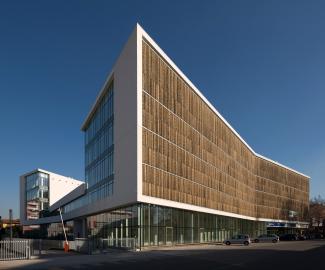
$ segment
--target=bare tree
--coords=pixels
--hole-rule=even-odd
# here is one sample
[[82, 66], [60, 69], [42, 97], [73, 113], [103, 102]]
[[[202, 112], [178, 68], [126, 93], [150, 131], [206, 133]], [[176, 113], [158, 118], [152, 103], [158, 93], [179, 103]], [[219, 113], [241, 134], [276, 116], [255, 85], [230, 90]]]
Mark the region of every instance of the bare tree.
[[310, 222], [311, 227], [317, 227], [318, 230], [322, 224], [323, 229], [325, 224], [323, 222], [325, 219], [325, 200], [320, 196], [319, 196], [310, 200], [309, 216]]

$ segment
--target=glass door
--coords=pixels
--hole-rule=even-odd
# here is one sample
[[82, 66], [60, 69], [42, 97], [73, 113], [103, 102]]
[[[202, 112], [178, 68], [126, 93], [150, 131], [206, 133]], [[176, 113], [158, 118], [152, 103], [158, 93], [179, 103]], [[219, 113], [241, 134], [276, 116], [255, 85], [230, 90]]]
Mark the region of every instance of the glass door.
[[166, 227], [166, 245], [172, 245], [173, 243], [173, 227]]

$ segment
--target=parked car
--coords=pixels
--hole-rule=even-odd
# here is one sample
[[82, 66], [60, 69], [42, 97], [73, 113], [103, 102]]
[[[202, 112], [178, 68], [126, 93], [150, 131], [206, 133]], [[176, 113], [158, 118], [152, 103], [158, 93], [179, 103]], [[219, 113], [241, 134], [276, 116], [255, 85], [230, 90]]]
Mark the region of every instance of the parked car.
[[230, 238], [231, 239], [226, 239], [224, 242], [224, 244], [228, 245], [235, 244], [240, 244], [249, 245], [251, 243], [251, 239], [250, 239], [249, 235], [239, 234], [237, 235], [235, 235]]
[[295, 234], [283, 234], [285, 235], [281, 235], [279, 239], [281, 241], [294, 241], [298, 240], [298, 236]]
[[274, 234], [266, 235], [268, 234], [265, 234], [261, 235], [254, 239], [253, 242], [257, 243], [262, 242], [271, 242], [275, 243], [279, 242], [279, 236], [278, 236]]

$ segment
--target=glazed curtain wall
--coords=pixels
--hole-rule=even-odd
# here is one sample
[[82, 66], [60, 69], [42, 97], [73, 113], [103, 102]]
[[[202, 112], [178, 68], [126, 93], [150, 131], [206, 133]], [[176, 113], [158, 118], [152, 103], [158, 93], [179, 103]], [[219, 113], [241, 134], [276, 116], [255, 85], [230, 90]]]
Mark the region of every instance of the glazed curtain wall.
[[113, 162], [114, 158], [114, 134], [113, 130], [114, 126], [114, 104], [113, 100], [114, 90], [114, 82], [112, 81], [107, 87], [100, 101], [99, 105], [85, 130], [85, 181], [87, 185], [86, 194], [70, 202], [63, 206], [63, 213], [67, 213], [110, 196], [112, 196], [114, 191], [114, 166]]
[[[309, 179], [254, 155], [233, 132], [185, 82], [147, 43], [143, 41], [143, 156], [143, 194], [164, 199], [260, 218], [305, 220], [308, 208], [309, 192]], [[289, 212], [296, 213], [294, 217], [289, 217]]]
[[113, 241], [128, 238], [133, 238], [137, 239], [137, 244], [143, 246], [158, 246], [195, 243], [220, 242], [236, 234], [243, 233], [248, 234], [253, 237], [266, 232], [266, 223], [233, 218], [189, 211], [185, 210], [146, 204], [135, 205], [92, 216], [87, 218], [88, 235], [95, 239], [101, 238]]
[[105, 93], [102, 98], [99, 105], [85, 130], [85, 180], [89, 189], [97, 186], [105, 182], [113, 181], [114, 168], [113, 163], [114, 145], [113, 130], [114, 124], [113, 105], [114, 107], [113, 98], [113, 82], [111, 82], [107, 88]]
[[25, 181], [25, 185], [26, 199], [25, 203], [26, 211], [26, 220], [34, 219], [38, 219], [40, 216], [40, 212], [48, 209], [49, 203], [49, 175], [41, 172], [37, 172], [30, 175], [26, 176]]

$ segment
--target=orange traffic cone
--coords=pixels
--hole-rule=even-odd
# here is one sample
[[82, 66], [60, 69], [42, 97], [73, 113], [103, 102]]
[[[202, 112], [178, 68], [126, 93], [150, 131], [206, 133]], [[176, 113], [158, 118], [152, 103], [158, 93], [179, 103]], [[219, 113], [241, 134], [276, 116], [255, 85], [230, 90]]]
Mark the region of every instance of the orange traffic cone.
[[69, 245], [67, 241], [65, 241], [64, 244], [64, 252], [69, 252]]

